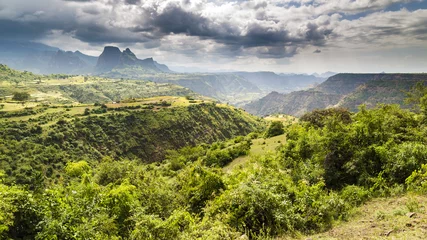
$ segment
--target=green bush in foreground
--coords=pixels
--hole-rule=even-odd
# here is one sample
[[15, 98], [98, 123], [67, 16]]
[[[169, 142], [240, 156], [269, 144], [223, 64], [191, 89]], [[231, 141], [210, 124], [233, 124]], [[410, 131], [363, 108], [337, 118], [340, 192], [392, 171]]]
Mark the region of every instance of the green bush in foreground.
[[272, 121], [266, 132], [264, 137], [267, 138], [268, 138], [280, 135], [284, 133], [284, 126], [282, 122], [280, 121]]

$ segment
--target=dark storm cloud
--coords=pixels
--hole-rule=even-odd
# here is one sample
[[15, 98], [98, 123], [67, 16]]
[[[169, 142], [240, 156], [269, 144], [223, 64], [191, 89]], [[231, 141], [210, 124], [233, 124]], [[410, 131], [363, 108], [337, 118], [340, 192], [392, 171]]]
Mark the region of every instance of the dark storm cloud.
[[46, 27], [44, 24], [37, 24], [17, 22], [12, 20], [0, 20], [0, 32], [2, 33], [0, 37], [2, 39], [18, 40], [22, 40], [35, 39], [41, 37], [45, 34], [51, 29]]
[[152, 25], [156, 27], [160, 31], [165, 34], [173, 33], [178, 34], [183, 33], [188, 35], [195, 36], [213, 37], [218, 34], [216, 30], [210, 24], [209, 20], [197, 14], [185, 11], [180, 7], [174, 4], [171, 4], [160, 14], [156, 16], [152, 21]]
[[[180, 36], [187, 36], [191, 41], [188, 46], [170, 47], [170, 51], [190, 53], [205, 51], [207, 46], [205, 40], [210, 43], [210, 52], [234, 57], [240, 55], [253, 55], [263, 58], [277, 58], [290, 57], [306, 46], [322, 47], [331, 42], [330, 40], [339, 35], [345, 35], [348, 29], [361, 34], [347, 37], [369, 42], [369, 37], [374, 36], [381, 38], [391, 35], [413, 34], [417, 39], [426, 39], [426, 28], [419, 24], [406, 29], [395, 25], [405, 25], [396, 17], [391, 25], [374, 24], [362, 27], [349, 25], [341, 32], [336, 30], [341, 20], [339, 16], [334, 18], [332, 12], [360, 11], [371, 6], [360, 2], [345, 0], [318, 1], [312, 8], [307, 8], [304, 3], [288, 9], [278, 4], [274, 9], [274, 4], [266, 1], [241, 1], [229, 4], [225, 1], [207, 1], [215, 4], [209, 7], [225, 7], [224, 12], [211, 10], [205, 4], [195, 3], [190, 0], [175, 1], [127, 0], [33, 0], [30, 7], [21, 9], [25, 0], [4, 0], [0, 5], [0, 20], [1, 38], [19, 38], [33, 40], [46, 36], [51, 30], [58, 30], [84, 42], [96, 45], [107, 43], [142, 43], [147, 48], [160, 48], [164, 39]], [[379, 0], [374, 4], [375, 8], [387, 5], [400, 0]], [[226, 11], [229, 6], [233, 7], [236, 17]], [[343, 1], [348, 1], [344, 9], [340, 9]], [[195, 44], [198, 38], [200, 46]], [[287, 10], [286, 15], [280, 12]]]
[[100, 44], [113, 42], [114, 43], [123, 43], [144, 42], [148, 40], [141, 35], [130, 34], [128, 30], [124, 29], [117, 29], [113, 30], [102, 25], [89, 25], [84, 26], [80, 26], [74, 33], [75, 37], [80, 40], [86, 42], [92, 43], [96, 43]]
[[38, 39], [43, 37], [47, 34], [52, 30], [60, 29], [64, 32], [69, 32], [74, 30], [76, 26], [73, 22], [65, 22], [53, 21], [49, 22], [41, 21], [25, 21], [25, 22], [14, 20], [10, 20], [0, 19], [0, 33], [1, 31], [0, 39], [21, 40], [33, 40]]
[[141, 3], [141, 0], [125, 0], [125, 3], [132, 5], [136, 5]]
[[313, 23], [307, 24], [306, 31], [299, 36], [291, 36], [286, 29], [278, 27], [265, 26], [255, 23], [248, 25], [245, 32], [227, 22], [218, 23], [211, 20], [198, 14], [186, 11], [176, 4], [170, 4], [159, 14], [151, 14], [151, 21], [133, 29], [133, 31], [145, 32], [148, 31], [152, 33], [156, 31], [156, 36], [160, 38], [165, 35], [174, 34], [184, 34], [188, 36], [197, 37], [201, 39], [209, 39], [221, 44], [226, 44], [226, 53], [232, 53], [236, 55], [240, 55], [242, 51], [249, 50], [250, 48], [265, 47], [261, 49], [257, 49], [250, 51], [262, 57], [280, 58], [290, 56], [296, 53], [295, 47], [290, 52], [285, 46], [296, 45], [304, 46], [305, 44], [323, 45], [325, 40], [332, 31], [331, 29], [321, 29], [321, 27]]

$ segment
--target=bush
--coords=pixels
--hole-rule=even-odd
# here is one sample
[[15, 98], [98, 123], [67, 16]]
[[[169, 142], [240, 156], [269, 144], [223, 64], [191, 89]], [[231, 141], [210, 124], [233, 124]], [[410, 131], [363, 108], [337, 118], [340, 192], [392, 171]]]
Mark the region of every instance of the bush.
[[369, 199], [371, 195], [369, 190], [362, 187], [353, 185], [349, 185], [342, 189], [340, 193], [341, 198], [348, 204], [353, 207], [361, 205]]
[[265, 137], [268, 138], [280, 135], [284, 133], [284, 126], [282, 122], [280, 121], [272, 121], [265, 134]]
[[405, 181], [406, 187], [410, 190], [419, 192], [423, 193], [427, 193], [427, 164], [422, 164], [419, 170], [414, 171]]
[[83, 174], [89, 173], [91, 169], [87, 162], [85, 161], [80, 161], [78, 162], [68, 162], [66, 167], [65, 170], [68, 176], [73, 177], [79, 177], [83, 176]]
[[325, 122], [328, 118], [333, 117], [337, 118], [340, 121], [346, 124], [350, 123], [352, 121], [351, 118], [351, 114], [347, 109], [341, 108], [329, 108], [327, 109], [315, 110], [311, 112], [304, 114], [300, 119], [300, 121], [307, 122], [316, 127], [323, 127], [325, 124]]
[[26, 92], [15, 92], [13, 95], [12, 100], [17, 101], [26, 101], [30, 99], [30, 94]]

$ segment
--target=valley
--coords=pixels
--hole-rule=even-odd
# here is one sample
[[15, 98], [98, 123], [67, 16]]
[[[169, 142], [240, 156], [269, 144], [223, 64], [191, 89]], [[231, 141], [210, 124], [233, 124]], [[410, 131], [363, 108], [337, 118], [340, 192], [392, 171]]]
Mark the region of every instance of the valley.
[[275, 0], [0, 0], [0, 240], [228, 240], [427, 239], [427, 38], [427, 1], [417, 0]]
[[[27, 237], [43, 239], [53, 235], [64, 240], [75, 234], [77, 239], [100, 238], [113, 235], [129, 239], [196, 239], [203, 235], [207, 239], [306, 239], [332, 239], [343, 236], [356, 239], [361, 236], [419, 236], [423, 231], [425, 209], [421, 202], [424, 184], [427, 151], [423, 134], [426, 106], [421, 99], [427, 91], [419, 82], [425, 75], [400, 76], [404, 81], [395, 80], [395, 76], [362, 80], [358, 83], [333, 77], [313, 89], [296, 91], [285, 95], [277, 92], [269, 93], [275, 97], [260, 105], [269, 116], [260, 118], [225, 102], [229, 96], [242, 101], [250, 92], [262, 90], [238, 74], [194, 74], [191, 80], [185, 75], [166, 73], [146, 74], [140, 79], [110, 78], [104, 76], [71, 75], [61, 74], [41, 75], [13, 70], [5, 65], [0, 65], [0, 217], [5, 220], [0, 225], [0, 236], [12, 239]], [[399, 89], [412, 91], [412, 101], [421, 111], [412, 112], [397, 105], [369, 105], [365, 102], [403, 103], [407, 95]], [[342, 106], [363, 103], [368, 105], [356, 113], [340, 108], [322, 109], [307, 113], [310, 109], [330, 107], [338, 103]], [[406, 215], [413, 212], [418, 216], [409, 225]], [[280, 106], [273, 108], [276, 102], [286, 103], [294, 108]], [[299, 118], [280, 113], [285, 111], [305, 117]], [[377, 205], [387, 202], [387, 207], [383, 209]], [[380, 209], [372, 216], [372, 208]], [[204, 92], [208, 85], [213, 89]], [[95, 228], [85, 229], [88, 224]], [[92, 207], [81, 208], [82, 204]]]

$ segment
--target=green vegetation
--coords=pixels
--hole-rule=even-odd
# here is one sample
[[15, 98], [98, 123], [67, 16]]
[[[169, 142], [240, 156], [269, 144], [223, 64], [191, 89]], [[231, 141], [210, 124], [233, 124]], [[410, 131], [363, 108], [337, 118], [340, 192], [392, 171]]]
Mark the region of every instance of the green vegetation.
[[[278, 151], [261, 156], [254, 156], [243, 165], [225, 172], [220, 169], [234, 159], [248, 154], [256, 133], [209, 145], [204, 144], [167, 152], [162, 163], [145, 164], [136, 159], [143, 159], [141, 152], [137, 151], [144, 144], [136, 143], [139, 147], [129, 151], [125, 144], [130, 144], [140, 138], [132, 138], [131, 134], [122, 134], [127, 137], [120, 140], [114, 138], [118, 133], [109, 122], [114, 120], [116, 127], [123, 126], [121, 116], [109, 115], [93, 116], [69, 122], [59, 122], [51, 127], [55, 130], [51, 133], [35, 128], [28, 128], [19, 135], [15, 135], [12, 126], [7, 126], [3, 138], [18, 144], [25, 139], [26, 149], [36, 161], [29, 165], [21, 160], [24, 156], [13, 151], [10, 146], [4, 147], [1, 157], [19, 155], [6, 168], [1, 191], [8, 192], [3, 209], [13, 209], [3, 212], [4, 224], [3, 235], [15, 239], [21, 234], [39, 239], [55, 236], [62, 239], [74, 237], [78, 239], [99, 238], [107, 236], [130, 239], [198, 239], [234, 239], [244, 234], [253, 239], [304, 233], [308, 234], [329, 229], [335, 221], [349, 219], [353, 208], [376, 196], [387, 196], [406, 191], [423, 191], [423, 185], [419, 183], [426, 173], [420, 167], [427, 162], [427, 151], [423, 132], [425, 127], [420, 116], [398, 107], [386, 105], [373, 110], [362, 109], [348, 121], [336, 114], [324, 115], [317, 122], [303, 121], [286, 127], [287, 141], [278, 146]], [[35, 133], [48, 148], [32, 151], [27, 138]], [[135, 127], [121, 132], [134, 134], [142, 115], [136, 113], [124, 116]], [[190, 112], [215, 110], [210, 104], [194, 105]], [[54, 151], [56, 140], [68, 147], [66, 152]], [[89, 136], [81, 130], [84, 125], [97, 138], [86, 139], [77, 136]], [[154, 119], [169, 111], [179, 111], [180, 118], [184, 112], [178, 108], [165, 108]], [[43, 159], [37, 152], [45, 154], [49, 152], [54, 156]], [[123, 144], [114, 149], [107, 141]], [[95, 132], [91, 129], [111, 129], [107, 132]], [[35, 216], [30, 219], [21, 217], [24, 213]], [[96, 152], [99, 156], [88, 154], [85, 150]], [[66, 161], [57, 158], [66, 153]], [[167, 136], [168, 142], [173, 142], [173, 137]], [[24, 225], [27, 232], [18, 231]], [[77, 152], [75, 146], [80, 146], [84, 147]], [[144, 142], [161, 141], [157, 138]], [[150, 126], [162, 124], [151, 122]], [[11, 166], [17, 160], [19, 165]]]
[[312, 89], [284, 94], [273, 92], [263, 98], [246, 105], [244, 109], [253, 114], [262, 116], [276, 113], [292, 115], [299, 117], [308, 112], [318, 109], [322, 109], [335, 106], [346, 108], [353, 112], [358, 111], [358, 106], [364, 104], [369, 109], [374, 108], [379, 104], [398, 104], [403, 108], [410, 108], [414, 106], [412, 101], [410, 105], [405, 104], [406, 93], [415, 85], [419, 82], [419, 87], [427, 85], [427, 74], [338, 74], [331, 77], [326, 81], [317, 86]]
[[[28, 104], [33, 103], [36, 105], [39, 103], [48, 104], [74, 104], [83, 103], [88, 104], [98, 102], [104, 103], [111, 102], [119, 102], [126, 99], [137, 98], [144, 98], [160, 96], [189, 96], [193, 98], [201, 99], [202, 97], [188, 89], [183, 87], [168, 83], [157, 83], [141, 80], [117, 80], [98, 77], [63, 75], [65, 74], [43, 75], [35, 75], [31, 73], [18, 71], [11, 69], [4, 65], [0, 65], [0, 102], [3, 101], [7, 104], [11, 104], [10, 100], [20, 101], [27, 101]], [[28, 102], [29, 97], [27, 94], [31, 95], [31, 102]]]
[[[427, 176], [426, 97], [415, 88], [411, 99], [422, 111], [412, 112], [395, 105], [381, 105], [369, 110], [363, 104], [357, 113], [352, 114], [344, 109], [318, 110], [303, 116], [299, 121], [281, 116], [270, 116], [271, 123], [249, 115], [245, 111], [204, 99], [172, 96], [160, 96], [142, 99], [132, 98], [113, 103], [93, 102], [89, 104], [63, 105], [40, 104], [25, 106], [28, 102], [6, 104], [0, 116], [0, 239], [240, 239], [266, 239], [298, 237], [321, 233], [330, 236], [328, 230], [335, 226], [342, 230], [342, 236], [348, 236], [345, 221], [352, 221], [357, 211], [366, 207], [375, 207], [376, 201], [389, 202], [383, 198], [406, 199], [382, 208], [370, 215], [364, 215], [385, 226], [392, 226], [396, 237], [410, 236], [402, 233], [407, 223], [405, 217], [425, 214], [424, 197], [416, 195], [427, 193], [425, 181]], [[409, 222], [421, 231], [423, 224], [419, 222]], [[63, 94], [73, 94], [72, 87]], [[22, 110], [12, 109], [23, 104]], [[392, 225], [394, 217], [400, 221]]]
[[265, 134], [265, 137], [268, 138], [284, 134], [284, 126], [282, 122], [280, 121], [274, 121], [272, 122], [271, 122]]
[[[191, 104], [186, 107], [167, 107], [144, 110], [136, 109], [108, 108], [105, 104], [91, 110], [80, 108], [80, 114], [69, 116], [70, 111], [65, 111], [52, 123], [48, 122], [51, 115], [42, 115], [38, 118], [33, 118], [26, 122], [18, 121], [6, 121], [0, 122], [0, 157], [1, 167], [10, 176], [6, 182], [16, 182], [34, 189], [45, 186], [46, 181], [60, 181], [60, 172], [67, 162], [84, 159], [93, 164], [106, 156], [116, 159], [124, 158], [137, 159], [141, 162], [153, 162], [163, 160], [166, 150], [195, 145], [201, 143], [209, 143], [230, 138], [239, 135], [245, 135], [252, 131], [262, 128], [262, 122], [243, 112], [227, 107], [222, 107], [209, 103]], [[216, 152], [212, 152], [212, 157], [219, 160], [211, 160], [211, 164], [225, 165], [230, 159], [226, 160], [218, 157]], [[234, 156], [245, 150], [237, 149], [230, 154]]]
[[30, 94], [26, 92], [15, 92], [13, 95], [12, 100], [17, 101], [26, 101], [30, 99]]

